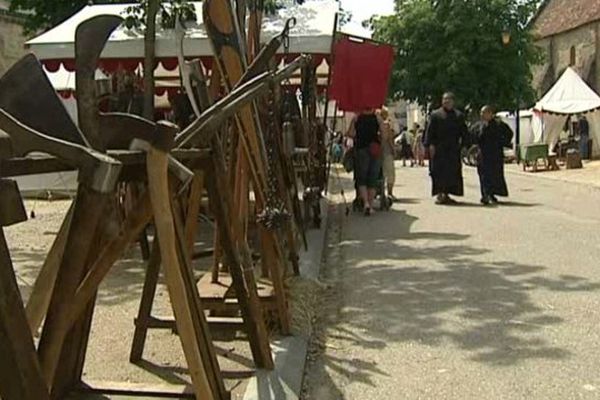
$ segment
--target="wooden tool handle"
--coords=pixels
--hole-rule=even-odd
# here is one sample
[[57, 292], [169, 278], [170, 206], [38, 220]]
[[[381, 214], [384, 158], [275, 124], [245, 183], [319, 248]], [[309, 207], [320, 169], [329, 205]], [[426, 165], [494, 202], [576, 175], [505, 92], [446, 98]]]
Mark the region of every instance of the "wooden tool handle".
[[194, 386], [197, 398], [210, 400], [217, 399], [210, 385], [205, 367], [202, 362], [202, 355], [196, 338], [194, 321], [196, 317], [192, 314], [195, 308], [189, 296], [190, 282], [186, 282], [184, 267], [180, 263], [180, 259], [177, 251], [178, 247], [171, 204], [168, 174], [168, 155], [165, 151], [152, 147], [147, 151], [147, 170], [149, 191], [154, 215], [154, 222], [158, 235], [159, 245], [170, 297], [179, 335], [182, 343], [189, 370]]

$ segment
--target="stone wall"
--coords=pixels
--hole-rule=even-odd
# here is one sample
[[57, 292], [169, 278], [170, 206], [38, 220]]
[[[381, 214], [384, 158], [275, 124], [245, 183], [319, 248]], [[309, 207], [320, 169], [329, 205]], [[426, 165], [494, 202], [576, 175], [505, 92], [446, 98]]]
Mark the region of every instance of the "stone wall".
[[24, 48], [25, 39], [22, 33], [22, 27], [19, 23], [18, 19], [5, 15], [0, 14], [0, 75], [4, 74], [5, 71], [23, 56], [26, 52]]
[[548, 83], [553, 83], [571, 63], [571, 49], [575, 48], [575, 63], [574, 68], [581, 75], [586, 68], [590, 68], [588, 64], [595, 60], [591, 66], [591, 71], [589, 76], [582, 76], [591, 87], [598, 92], [600, 92], [600, 21], [597, 22], [585, 25], [573, 30], [539, 40], [535, 43], [543, 49], [547, 63], [551, 60], [552, 69], [549, 71], [545, 81], [542, 75], [546, 70], [546, 65], [538, 66], [534, 67], [533, 73], [534, 77], [534, 83], [539, 92], [543, 92], [548, 89]]

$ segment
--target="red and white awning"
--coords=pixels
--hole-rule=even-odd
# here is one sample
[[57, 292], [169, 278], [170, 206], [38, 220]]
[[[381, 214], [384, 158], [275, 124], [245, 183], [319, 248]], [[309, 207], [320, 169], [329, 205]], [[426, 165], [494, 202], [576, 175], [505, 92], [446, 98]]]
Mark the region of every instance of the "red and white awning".
[[[263, 25], [263, 42], [281, 32], [288, 18], [293, 17], [297, 18], [297, 23], [290, 33], [290, 42], [289, 53], [285, 55], [280, 48], [279, 60], [291, 61], [300, 54], [312, 54], [316, 66], [320, 65], [330, 52], [336, 14], [340, 5], [334, 0], [310, 0], [301, 5], [296, 5], [280, 10], [277, 15], [265, 18]], [[84, 21], [98, 15], [116, 15], [125, 17], [127, 8], [133, 4], [107, 4], [103, 5], [88, 5], [59, 25], [28, 41], [26, 45], [43, 63], [48, 71], [57, 72], [61, 66], [68, 71], [74, 71], [74, 39], [77, 26]], [[144, 55], [144, 41], [143, 32], [121, 26], [114, 31], [102, 53], [99, 68], [108, 73], [112, 73], [121, 68], [131, 71], [136, 70], [142, 62]], [[192, 2], [196, 12], [197, 22], [188, 25], [188, 34], [184, 43], [184, 52], [189, 59], [200, 58], [205, 68], [210, 70], [212, 66], [212, 49], [202, 23], [202, 2]], [[170, 71], [177, 70], [176, 38], [173, 30], [158, 30], [156, 42], [156, 57], [161, 67]]]

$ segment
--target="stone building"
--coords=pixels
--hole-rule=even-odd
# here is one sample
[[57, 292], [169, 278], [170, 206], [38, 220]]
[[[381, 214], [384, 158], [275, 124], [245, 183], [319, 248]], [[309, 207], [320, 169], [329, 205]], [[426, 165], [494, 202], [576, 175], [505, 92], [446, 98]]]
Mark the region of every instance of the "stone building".
[[600, 0], [544, 0], [532, 21], [530, 26], [536, 38], [536, 44], [543, 49], [545, 57], [545, 64], [534, 67], [533, 73], [534, 79], [533, 84], [539, 95], [544, 94], [564, 71], [569, 66], [573, 67], [579, 74], [596, 92], [600, 92]]
[[0, 75], [4, 74], [4, 72], [25, 54], [24, 43], [25, 43], [25, 39], [23, 35], [21, 22], [22, 20], [19, 16], [9, 11], [9, 1], [4, 0], [0, 0]]

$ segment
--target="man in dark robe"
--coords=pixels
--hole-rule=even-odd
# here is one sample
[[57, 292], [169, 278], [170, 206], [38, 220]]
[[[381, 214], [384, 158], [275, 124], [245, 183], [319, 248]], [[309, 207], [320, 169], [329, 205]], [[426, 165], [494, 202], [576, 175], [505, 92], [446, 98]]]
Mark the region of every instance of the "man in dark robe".
[[504, 147], [510, 147], [513, 134], [512, 130], [503, 122], [495, 118], [495, 112], [491, 106], [484, 106], [481, 110], [481, 120], [472, 127], [472, 134], [474, 139], [480, 150], [478, 160], [478, 172], [480, 180], [481, 194], [481, 203], [485, 205], [492, 203], [498, 203], [496, 196], [508, 196], [508, 191], [504, 175]]
[[582, 160], [583, 159], [589, 159], [589, 123], [586, 117], [581, 114], [578, 121], [579, 141], [579, 147]]
[[432, 112], [430, 118], [424, 140], [424, 146], [429, 151], [430, 163], [430, 174], [432, 181], [432, 195], [436, 197], [436, 204], [451, 204], [456, 203], [449, 195], [463, 196], [463, 185], [461, 155], [461, 144], [463, 139], [468, 134], [463, 114], [459, 111], [454, 109], [454, 95], [448, 92], [443, 95], [442, 102], [442, 107]]

